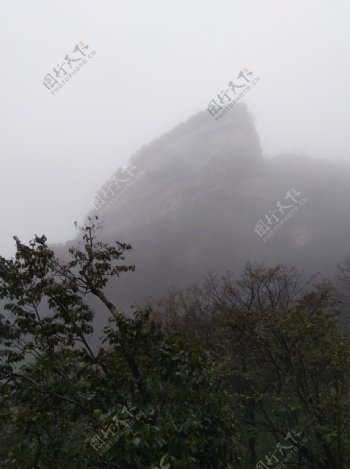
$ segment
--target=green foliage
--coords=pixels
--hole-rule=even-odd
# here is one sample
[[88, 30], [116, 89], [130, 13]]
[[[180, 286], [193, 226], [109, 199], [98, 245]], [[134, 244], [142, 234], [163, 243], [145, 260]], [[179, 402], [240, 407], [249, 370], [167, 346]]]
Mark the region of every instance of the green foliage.
[[[302, 285], [296, 270], [279, 266], [269, 269], [256, 265], [248, 265], [238, 280], [229, 275], [218, 281], [212, 274], [203, 285], [173, 293], [155, 305], [135, 311], [132, 318], [125, 317], [105, 295], [104, 290], [109, 278], [134, 269], [124, 263], [124, 254], [132, 247], [121, 243], [111, 246], [96, 240], [97, 221], [91, 219], [87, 226], [78, 227], [82, 232], [82, 245], [70, 250], [71, 260], [65, 263], [56, 258], [43, 235], [24, 245], [15, 237], [17, 249], [15, 259], [0, 258], [0, 298], [6, 302], [0, 318], [0, 446], [1, 468], [85, 468], [214, 469], [251, 468], [273, 452], [293, 428], [308, 440], [305, 444], [295, 443], [296, 451], [285, 467], [312, 468], [345, 468], [350, 466], [349, 435], [350, 411], [350, 343], [348, 334], [340, 329], [335, 309], [336, 292], [330, 283], [314, 284], [310, 281]], [[110, 313], [110, 318], [97, 345], [90, 347], [95, 313], [87, 300], [93, 294]]]
[[[124, 260], [123, 253], [131, 247], [120, 242], [115, 249], [95, 240], [94, 232], [97, 227], [92, 220], [89, 226], [82, 227], [84, 248], [71, 250], [72, 260], [65, 264], [60, 262], [46, 244], [46, 237], [37, 237], [26, 247], [16, 238], [17, 251], [15, 260], [0, 259], [0, 297], [7, 300], [5, 310], [11, 313], [1, 316], [1, 413], [3, 417], [0, 424], [3, 437], [0, 447], [1, 458], [7, 468], [58, 467], [83, 468], [93, 464], [102, 467], [160, 467], [222, 467], [235, 456], [234, 417], [229, 397], [222, 393], [222, 378], [220, 368], [211, 354], [200, 345], [177, 334], [166, 335], [157, 323], [149, 319], [149, 311], [136, 311], [133, 319], [124, 317], [104, 295], [103, 290], [108, 278], [134, 268], [119, 264]], [[89, 345], [94, 314], [86, 301], [87, 294], [94, 294], [111, 312], [110, 324], [105, 329], [100, 350], [93, 350]], [[96, 451], [90, 444], [95, 434], [107, 434], [112, 424], [117, 428], [110, 448], [106, 451]], [[50, 312], [45, 314], [47, 304]]]

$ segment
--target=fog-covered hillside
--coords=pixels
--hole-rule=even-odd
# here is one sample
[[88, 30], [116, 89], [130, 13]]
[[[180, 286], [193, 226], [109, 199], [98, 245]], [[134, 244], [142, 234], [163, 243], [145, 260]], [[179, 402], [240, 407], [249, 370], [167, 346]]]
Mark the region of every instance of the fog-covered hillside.
[[131, 158], [127, 169], [119, 169], [96, 197], [94, 202], [97, 209], [88, 214], [97, 214], [103, 223], [102, 237], [107, 241], [119, 240], [130, 243], [134, 248], [126, 261], [136, 264], [136, 272], [125, 275], [108, 285], [108, 293], [120, 307], [125, 308], [150, 296], [157, 296], [173, 286], [185, 286], [200, 279], [210, 270], [220, 273], [229, 270], [239, 272], [246, 261], [263, 261], [270, 265], [281, 263], [292, 265], [311, 273], [321, 271], [323, 276], [334, 274], [337, 264], [350, 254], [349, 244], [350, 222], [348, 207], [350, 168], [343, 164], [313, 159], [298, 155], [279, 155], [270, 160], [263, 157], [252, 117], [245, 104], [239, 104], [217, 123], [206, 111], [199, 113], [142, 149]]

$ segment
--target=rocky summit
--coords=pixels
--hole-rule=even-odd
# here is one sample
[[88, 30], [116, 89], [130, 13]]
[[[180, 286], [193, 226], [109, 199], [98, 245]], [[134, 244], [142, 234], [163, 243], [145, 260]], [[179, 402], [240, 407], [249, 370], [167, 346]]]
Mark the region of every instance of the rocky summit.
[[134, 247], [126, 260], [136, 265], [136, 272], [123, 275], [109, 284], [107, 293], [122, 309], [127, 309], [130, 305], [164, 293], [173, 286], [183, 287], [199, 280], [210, 270], [219, 274], [228, 270], [239, 272], [246, 261], [264, 262], [269, 265], [284, 263], [312, 273], [319, 271], [331, 276], [339, 263], [350, 255], [349, 241], [350, 221], [347, 196], [350, 168], [346, 164], [313, 159], [297, 154], [280, 155], [268, 159], [263, 157], [253, 119], [245, 104], [240, 103], [218, 122], [204, 110], [143, 148], [131, 158], [127, 169], [120, 168], [103, 187], [97, 196], [96, 208], [89, 215], [98, 215], [103, 224], [101, 237], [108, 242], [116, 240], [129, 243]]

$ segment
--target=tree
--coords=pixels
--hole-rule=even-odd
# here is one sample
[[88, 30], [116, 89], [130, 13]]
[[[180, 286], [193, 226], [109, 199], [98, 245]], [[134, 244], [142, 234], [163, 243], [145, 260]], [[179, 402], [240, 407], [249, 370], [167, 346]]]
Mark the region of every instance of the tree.
[[[66, 466], [75, 469], [96, 465], [108, 468], [182, 468], [224, 468], [238, 462], [240, 458], [231, 397], [224, 392], [222, 367], [212, 354], [198, 343], [178, 334], [165, 334], [157, 323], [149, 318], [149, 310], [135, 311], [134, 318], [126, 318], [103, 293], [109, 278], [134, 270], [134, 266], [124, 264], [124, 253], [131, 249], [130, 245], [118, 242], [112, 246], [96, 240], [96, 231], [100, 227], [97, 217], [82, 227], [76, 226], [82, 233], [80, 246], [70, 249], [71, 261], [61, 262], [47, 245], [45, 236], [37, 236], [26, 246], [17, 237], [15, 259], [0, 258], [0, 298], [5, 300], [4, 313], [0, 317], [0, 390], [1, 432], [0, 455], [6, 468], [54, 468]], [[110, 324], [106, 326], [98, 351], [89, 345], [95, 311], [88, 304], [89, 295], [97, 297], [110, 313]], [[95, 444], [96, 451], [90, 443], [102, 438], [108, 439], [103, 446]]]
[[297, 454], [290, 462], [293, 467], [340, 468], [349, 466], [350, 430], [350, 342], [348, 334], [341, 328], [337, 310], [337, 291], [328, 281], [315, 283], [316, 277], [305, 280], [295, 269], [280, 265], [272, 268], [248, 263], [238, 279], [229, 273], [220, 279], [211, 273], [201, 285], [195, 285], [184, 291], [174, 290], [167, 296], [154, 304], [154, 316], [163, 322], [163, 329], [191, 332], [204, 344], [212, 350], [225, 366], [226, 388], [233, 399], [236, 410], [236, 419], [241, 430], [241, 441], [246, 449], [243, 453], [246, 467], [254, 467], [258, 460], [269, 454], [291, 429], [296, 429], [308, 440], [308, 444], [299, 447]]

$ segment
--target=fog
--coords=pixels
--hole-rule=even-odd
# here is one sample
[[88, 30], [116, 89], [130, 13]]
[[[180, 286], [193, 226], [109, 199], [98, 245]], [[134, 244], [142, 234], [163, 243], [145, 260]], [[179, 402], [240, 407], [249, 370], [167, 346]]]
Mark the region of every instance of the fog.
[[[104, 181], [142, 147], [207, 106], [245, 66], [260, 77], [260, 83], [243, 98], [253, 116], [263, 155], [268, 159], [276, 154], [292, 152], [334, 161], [349, 160], [349, 141], [350, 99], [348, 83], [349, 68], [348, 49], [350, 36], [349, 23], [350, 4], [345, 1], [227, 1], [143, 1], [123, 2], [115, 0], [66, 2], [33, 0], [12, 2], [2, 0], [1, 5], [1, 136], [1, 209], [2, 223], [0, 250], [2, 255], [12, 255], [14, 250], [12, 236], [17, 235], [24, 241], [31, 239], [34, 233], [47, 235], [50, 242], [64, 242], [74, 236], [73, 220], [82, 222], [90, 208], [94, 195]], [[96, 54], [54, 96], [43, 84], [44, 78], [82, 41]]]

